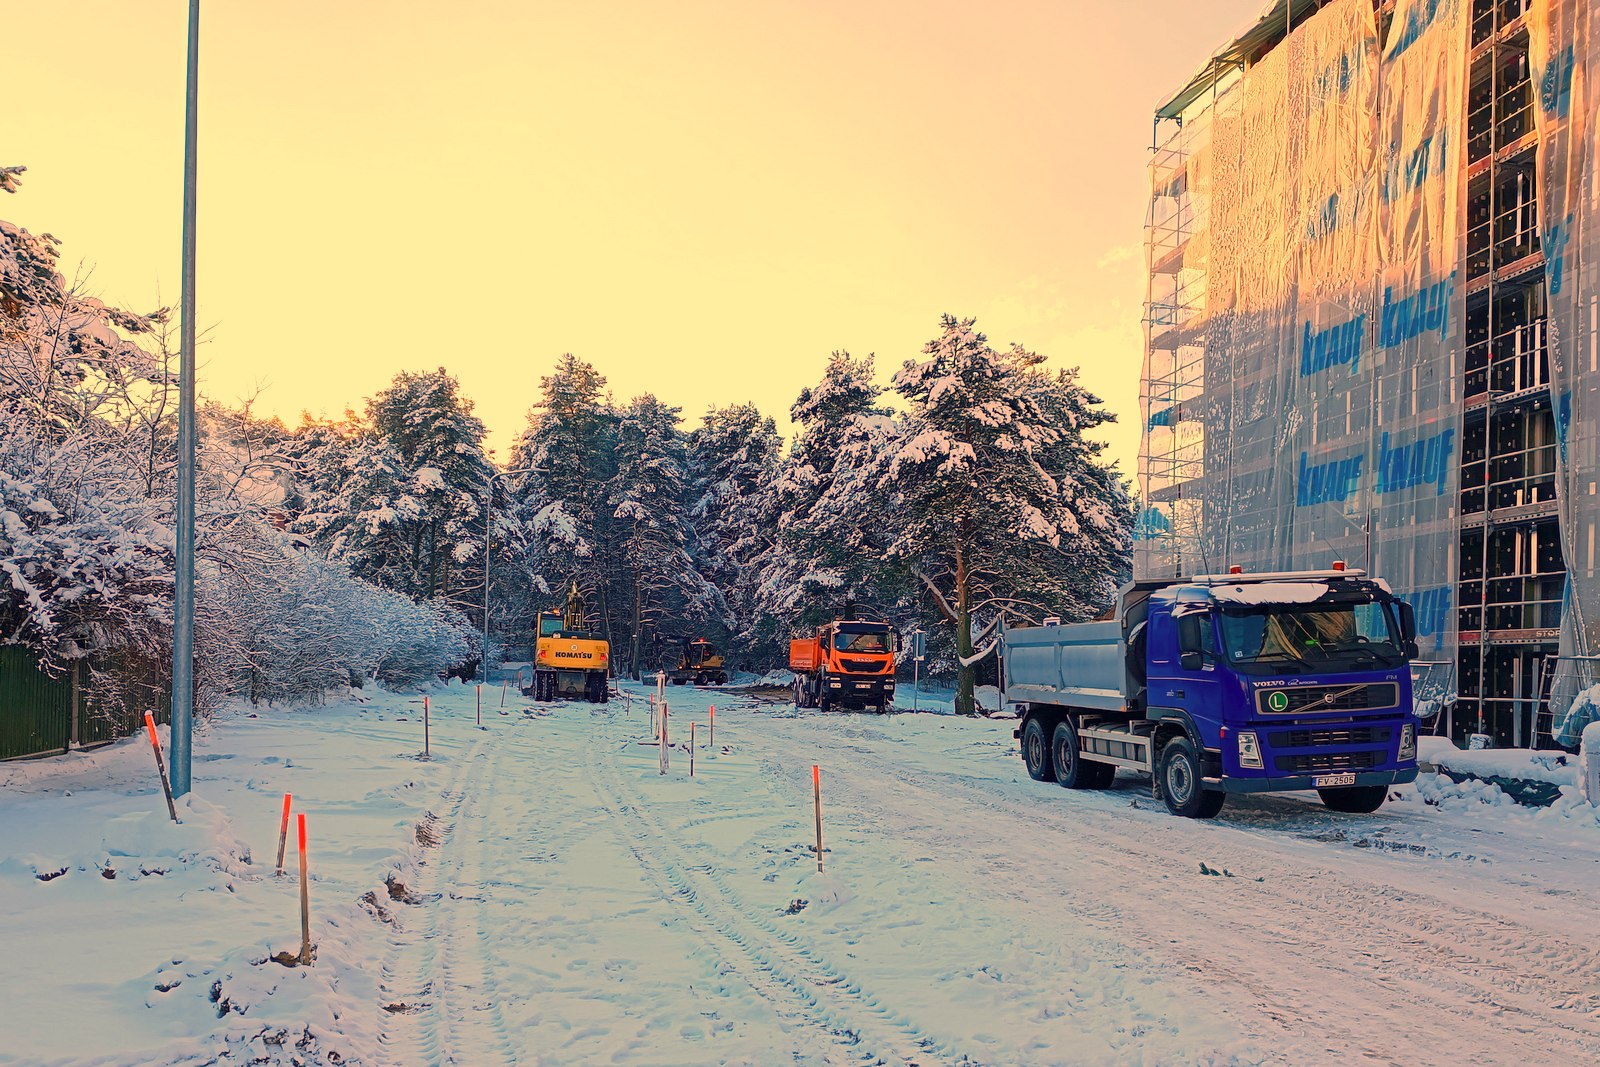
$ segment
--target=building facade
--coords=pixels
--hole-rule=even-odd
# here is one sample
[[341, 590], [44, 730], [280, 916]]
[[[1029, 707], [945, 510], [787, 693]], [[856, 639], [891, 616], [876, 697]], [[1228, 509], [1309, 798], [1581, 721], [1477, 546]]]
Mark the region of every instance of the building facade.
[[1488, 735], [1496, 746], [1568, 745], [1593, 711], [1600, 615], [1595, 559], [1600, 292], [1595, 269], [1595, 131], [1600, 73], [1588, 0], [1279, 0], [1156, 110], [1147, 237], [1149, 270], [1135, 574], [1142, 579], [1217, 571], [1322, 567], [1339, 558], [1383, 576], [1416, 608], [1423, 652], [1414, 679], [1440, 733]]

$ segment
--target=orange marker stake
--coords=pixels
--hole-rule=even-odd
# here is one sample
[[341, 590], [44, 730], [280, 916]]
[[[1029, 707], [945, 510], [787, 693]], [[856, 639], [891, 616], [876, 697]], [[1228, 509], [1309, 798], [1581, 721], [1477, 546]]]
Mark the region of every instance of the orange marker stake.
[[820, 797], [820, 767], [814, 764], [813, 769], [814, 799], [816, 832], [816, 843], [817, 865], [818, 872], [822, 873], [824, 869], [823, 856], [823, 846], [822, 815]]
[[709, 713], [710, 717], [709, 730], [709, 747], [714, 753], [715, 747], [714, 735], [715, 721], [715, 705], [711, 704]]
[[152, 746], [159, 774], [171, 819], [175, 824], [179, 821], [176, 813], [174, 801], [152, 713], [147, 711], [145, 715], [145, 723]]
[[276, 874], [281, 876], [283, 872], [287, 835], [290, 817], [292, 800], [290, 793], [285, 793], [283, 800], [280, 830], [280, 839], [277, 857]]
[[302, 928], [302, 947], [299, 961], [303, 966], [312, 962], [312, 950], [309, 931], [309, 908], [308, 875], [307, 840], [305, 814], [297, 815], [300, 877], [300, 889]]

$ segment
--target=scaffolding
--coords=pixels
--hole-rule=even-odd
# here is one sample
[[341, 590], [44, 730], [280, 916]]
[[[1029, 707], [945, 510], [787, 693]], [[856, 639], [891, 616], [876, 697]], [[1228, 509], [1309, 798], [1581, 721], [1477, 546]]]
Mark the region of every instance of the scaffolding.
[[1537, 143], [1527, 17], [1533, 0], [1474, 0], [1472, 8], [1469, 96], [1467, 114], [1468, 233], [1465, 384], [1461, 492], [1459, 703], [1449, 726], [1454, 734], [1485, 733], [1499, 746], [1551, 745], [1548, 694], [1558, 647], [1566, 575], [1556, 498], [1556, 434], [1551, 410], [1545, 277], [1538, 223]]

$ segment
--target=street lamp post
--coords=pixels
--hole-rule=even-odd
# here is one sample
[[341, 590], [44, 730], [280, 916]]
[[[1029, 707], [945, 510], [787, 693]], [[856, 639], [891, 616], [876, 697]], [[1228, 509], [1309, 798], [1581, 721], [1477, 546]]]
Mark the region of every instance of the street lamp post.
[[510, 475], [544, 472], [541, 468], [524, 468], [491, 473], [486, 480], [485, 523], [485, 541], [484, 545], [485, 573], [483, 596], [483, 623], [480, 671], [483, 683], [488, 684], [491, 565], [491, 552], [494, 482]]
[[173, 794], [179, 798], [190, 792], [193, 688], [195, 447], [195, 236], [197, 173], [197, 87], [199, 0], [190, 0], [188, 22], [182, 248], [179, 409], [177, 443], [177, 476], [174, 620], [169, 760], [169, 775]]

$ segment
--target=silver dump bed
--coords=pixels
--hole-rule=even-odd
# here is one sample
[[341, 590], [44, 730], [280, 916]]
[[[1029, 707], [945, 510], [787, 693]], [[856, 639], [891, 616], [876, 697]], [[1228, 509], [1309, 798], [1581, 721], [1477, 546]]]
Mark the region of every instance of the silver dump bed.
[[[1012, 702], [1050, 704], [1109, 713], [1136, 712], [1143, 702], [1142, 629], [1151, 592], [1171, 583], [1160, 581], [1130, 583], [1119, 590], [1114, 620], [1008, 629], [1003, 634], [1006, 701]], [[1134, 644], [1134, 655], [1129, 655], [1130, 641]]]
[[1122, 712], [1129, 703], [1123, 689], [1126, 673], [1121, 623], [1106, 621], [1006, 630], [1005, 639], [1006, 697], [1008, 701], [1056, 704], [1092, 710]]

